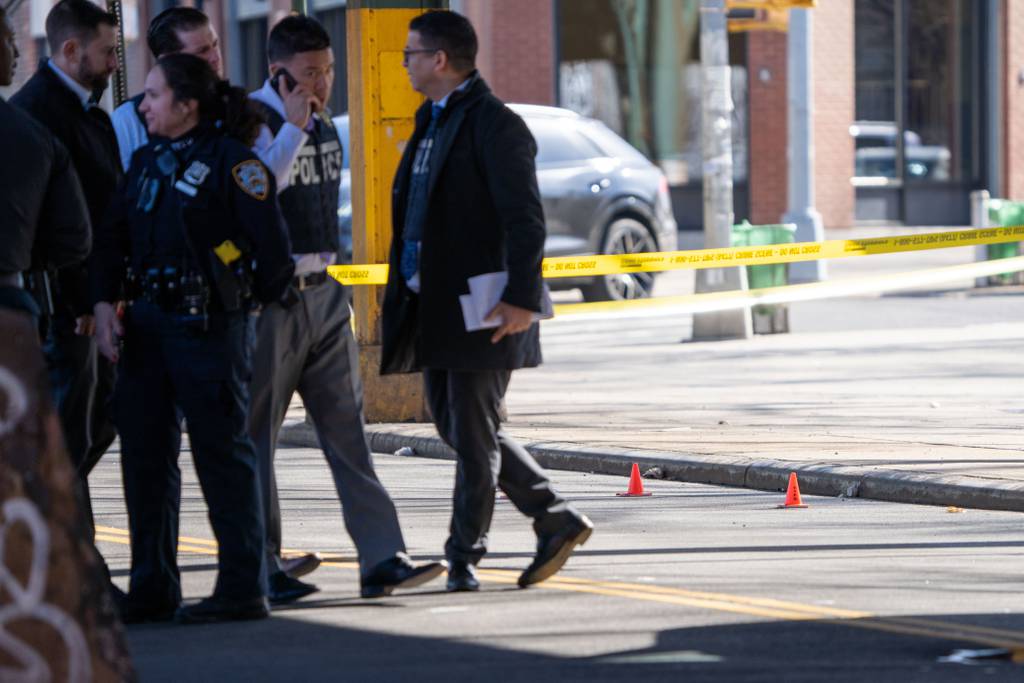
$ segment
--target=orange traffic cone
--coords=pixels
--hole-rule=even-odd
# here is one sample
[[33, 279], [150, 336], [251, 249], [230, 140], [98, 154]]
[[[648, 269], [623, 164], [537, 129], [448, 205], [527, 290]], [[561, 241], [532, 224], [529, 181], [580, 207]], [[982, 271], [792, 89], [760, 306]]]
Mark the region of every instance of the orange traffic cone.
[[796, 472], [791, 472], [789, 478], [785, 504], [776, 507], [783, 508], [806, 508], [809, 506], [802, 503]]
[[629, 497], [651, 496], [653, 494], [644, 492], [643, 486], [638, 464], [633, 463], [627, 492], [615, 494], [618, 496]]

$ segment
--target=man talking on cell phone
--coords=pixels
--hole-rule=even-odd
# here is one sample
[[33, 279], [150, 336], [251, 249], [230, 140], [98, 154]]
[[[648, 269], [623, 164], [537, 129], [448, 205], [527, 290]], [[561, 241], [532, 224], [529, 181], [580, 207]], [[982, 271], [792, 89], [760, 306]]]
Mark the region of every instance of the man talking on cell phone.
[[251, 97], [263, 106], [267, 121], [253, 149], [276, 176], [279, 202], [289, 229], [296, 275], [283, 300], [265, 306], [257, 323], [257, 339], [251, 391], [250, 431], [259, 461], [267, 534], [266, 545], [271, 603], [288, 603], [316, 591], [316, 586], [297, 579], [317, 566], [317, 556], [281, 557], [281, 517], [273, 464], [277, 437], [293, 393], [298, 392], [312, 420], [334, 479], [346, 527], [359, 553], [361, 597], [372, 598], [420, 585], [444, 572], [442, 563], [413, 564], [407, 554], [394, 503], [376, 476], [363, 426], [362, 394], [357, 349], [351, 327], [348, 289], [329, 276], [326, 269], [336, 261], [339, 244], [337, 209], [343, 149], [326, 107], [334, 80], [334, 57], [327, 31], [312, 17], [292, 14], [275, 25], [268, 36], [269, 79]]

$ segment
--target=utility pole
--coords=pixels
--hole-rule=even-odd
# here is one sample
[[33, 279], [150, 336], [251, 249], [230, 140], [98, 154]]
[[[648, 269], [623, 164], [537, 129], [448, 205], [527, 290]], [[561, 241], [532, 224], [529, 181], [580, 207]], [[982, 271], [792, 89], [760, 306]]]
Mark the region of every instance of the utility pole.
[[[446, 7], [446, 0], [348, 0], [346, 5], [348, 82], [352, 184], [353, 262], [369, 264], [388, 263], [391, 234], [391, 197], [392, 181], [404, 148], [415, 127], [414, 114], [424, 98], [412, 89], [402, 65], [402, 50], [406, 40], [410, 20], [428, 9]], [[379, 372], [382, 340], [381, 321], [384, 286], [361, 286], [354, 288], [353, 304], [356, 336], [360, 349], [360, 372], [364, 389], [364, 411], [368, 422], [429, 422], [424, 402], [421, 377], [417, 374], [381, 376]]]
[[[725, 0], [701, 0], [701, 31], [700, 40], [703, 100], [702, 105], [702, 132], [704, 231], [705, 248], [731, 247], [731, 233], [734, 220], [733, 205], [732, 122], [731, 75], [728, 58], [728, 39]], [[693, 316], [693, 340], [749, 338], [753, 335], [750, 308], [733, 310], [699, 313]], [[696, 289], [698, 293], [747, 289], [746, 271], [741, 267], [697, 270]]]
[[[788, 99], [788, 209], [782, 220], [797, 225], [796, 242], [815, 242], [824, 240], [824, 230], [821, 215], [814, 207], [814, 143], [813, 139], [812, 40], [811, 9], [792, 8], [789, 16], [787, 81]], [[789, 263], [789, 279], [791, 283], [820, 281], [827, 278], [826, 262], [820, 260]]]

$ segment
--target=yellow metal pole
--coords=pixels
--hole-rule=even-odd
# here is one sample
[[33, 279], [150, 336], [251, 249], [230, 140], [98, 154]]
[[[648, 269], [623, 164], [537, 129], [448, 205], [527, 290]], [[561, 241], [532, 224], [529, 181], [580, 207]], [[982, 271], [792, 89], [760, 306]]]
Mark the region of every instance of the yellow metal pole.
[[[423, 100], [410, 86], [402, 64], [402, 53], [410, 20], [427, 9], [441, 5], [436, 2], [419, 2], [350, 0], [347, 7], [348, 80], [353, 213], [353, 262], [368, 264], [387, 263], [391, 234], [391, 190], [393, 177], [404, 146], [414, 130], [414, 113]], [[360, 348], [360, 370], [363, 381], [365, 414], [368, 422], [403, 422], [428, 420], [419, 374], [381, 377], [379, 373], [381, 350], [381, 313], [384, 286], [355, 287], [354, 294], [355, 329]]]

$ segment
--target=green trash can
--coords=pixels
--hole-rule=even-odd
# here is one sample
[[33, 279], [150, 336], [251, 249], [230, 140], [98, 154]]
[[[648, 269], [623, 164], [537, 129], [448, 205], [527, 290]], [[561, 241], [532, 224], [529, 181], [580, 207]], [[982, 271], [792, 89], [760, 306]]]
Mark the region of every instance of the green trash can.
[[[1024, 203], [1002, 199], [991, 199], [989, 203], [989, 225], [999, 227], [1024, 225]], [[1016, 242], [985, 245], [988, 260], [994, 260], [1015, 257], [1020, 255], [1020, 243]], [[1018, 278], [1018, 273], [1002, 273], [990, 277], [989, 282], [995, 284], [1013, 284]]]
[[[751, 247], [793, 243], [795, 239], [796, 224], [751, 225], [747, 220], [732, 226], [731, 243], [733, 247]], [[788, 308], [780, 303], [770, 305], [757, 305], [752, 308], [753, 324], [754, 332], [758, 334], [788, 332]], [[784, 263], [746, 266], [749, 289], [755, 289], [788, 285], [788, 264]]]

